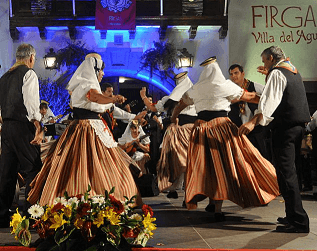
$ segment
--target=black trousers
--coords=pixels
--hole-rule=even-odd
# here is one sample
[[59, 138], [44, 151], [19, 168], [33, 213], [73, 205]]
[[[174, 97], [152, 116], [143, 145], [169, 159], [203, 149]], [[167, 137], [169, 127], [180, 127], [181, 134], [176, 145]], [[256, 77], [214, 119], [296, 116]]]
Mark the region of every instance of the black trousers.
[[[30, 189], [30, 184], [38, 172], [40, 171], [42, 164], [40, 157], [40, 146], [31, 145], [30, 143], [33, 139], [35, 134], [35, 126], [30, 122], [22, 122], [9, 120], [11, 121], [4, 121], [2, 126], [1, 141], [2, 152], [0, 162], [0, 222], [5, 224], [9, 219], [9, 210], [12, 204], [16, 187], [17, 177], [18, 171], [22, 173], [26, 182], [25, 197], [26, 199]], [[26, 201], [23, 209], [24, 213], [30, 205]]]
[[298, 228], [304, 229], [309, 227], [309, 220], [308, 216], [303, 207], [299, 188], [298, 181], [295, 164], [295, 153], [300, 151], [301, 142], [303, 135], [304, 130], [302, 126], [287, 127], [289, 128], [281, 127], [275, 128], [273, 129], [272, 142], [274, 157], [274, 164], [276, 169], [278, 182], [280, 190], [285, 202], [285, 210], [287, 219], [290, 224]]

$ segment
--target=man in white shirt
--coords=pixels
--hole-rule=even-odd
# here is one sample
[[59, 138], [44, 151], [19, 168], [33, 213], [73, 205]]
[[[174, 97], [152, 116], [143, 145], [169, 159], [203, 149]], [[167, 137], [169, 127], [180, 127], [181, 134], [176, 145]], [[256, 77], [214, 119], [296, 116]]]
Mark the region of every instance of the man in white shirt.
[[280, 191], [285, 201], [286, 218], [280, 217], [276, 220], [283, 225], [277, 226], [276, 231], [290, 233], [309, 233], [309, 218], [302, 205], [295, 165], [295, 155], [300, 149], [305, 123], [310, 120], [309, 109], [304, 86], [300, 75], [296, 69], [285, 56], [281, 48], [275, 46], [271, 46], [263, 51], [261, 55], [264, 66], [258, 67], [258, 71], [266, 75], [266, 84], [260, 99], [258, 107], [254, 117], [248, 122], [242, 125], [239, 129], [239, 134], [247, 134], [251, 132], [257, 124], [265, 126], [270, 125], [272, 129], [272, 144], [274, 156], [274, 163], [276, 170]]
[[[34, 65], [36, 52], [33, 46], [29, 44], [22, 44], [17, 48], [16, 55], [16, 63], [0, 78], [0, 104], [3, 122], [2, 129], [2, 151], [0, 163], [0, 227], [9, 227], [10, 215], [9, 210], [13, 201], [18, 173], [19, 170], [24, 174], [26, 183], [25, 198], [30, 190], [29, 184], [40, 170], [42, 165], [40, 157], [40, 144], [43, 138], [42, 130], [40, 125], [41, 115], [39, 111], [40, 100], [39, 95], [39, 85], [37, 75], [32, 69]], [[25, 203], [24, 212], [26, 212], [29, 204], [26, 200]]]

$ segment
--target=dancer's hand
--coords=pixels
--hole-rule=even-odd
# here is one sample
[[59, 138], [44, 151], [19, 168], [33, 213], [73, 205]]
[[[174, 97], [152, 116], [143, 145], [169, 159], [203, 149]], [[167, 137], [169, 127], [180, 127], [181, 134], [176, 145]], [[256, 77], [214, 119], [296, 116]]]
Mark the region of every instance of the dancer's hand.
[[258, 68], [257, 66], [257, 72], [262, 73], [260, 74], [267, 75], [268, 73], [268, 69], [263, 66], [259, 66]]
[[146, 87], [142, 87], [142, 89], [140, 91], [140, 95], [143, 101], [144, 98], [146, 98]]
[[238, 132], [239, 136], [243, 135], [243, 134], [247, 135], [248, 134], [254, 129], [255, 125], [253, 122], [254, 121], [250, 121], [245, 123], [239, 127]]

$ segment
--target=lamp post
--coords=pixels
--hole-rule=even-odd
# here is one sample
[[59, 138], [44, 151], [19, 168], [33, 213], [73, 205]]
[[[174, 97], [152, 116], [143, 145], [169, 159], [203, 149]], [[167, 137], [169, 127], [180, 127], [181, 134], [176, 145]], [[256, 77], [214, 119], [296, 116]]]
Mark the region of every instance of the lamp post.
[[182, 48], [184, 49], [178, 50], [178, 68], [193, 67], [193, 62], [194, 56], [189, 53], [186, 48]]
[[56, 60], [57, 59], [56, 57], [56, 53], [55, 53], [53, 48], [50, 48], [49, 51], [50, 52], [46, 54], [43, 59], [44, 59], [45, 70], [46, 69], [57, 69], [58, 67]]

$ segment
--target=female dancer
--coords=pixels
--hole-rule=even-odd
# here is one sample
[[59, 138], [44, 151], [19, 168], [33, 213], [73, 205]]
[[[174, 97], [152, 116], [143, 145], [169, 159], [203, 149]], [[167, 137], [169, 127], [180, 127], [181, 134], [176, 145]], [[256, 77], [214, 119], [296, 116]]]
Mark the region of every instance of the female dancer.
[[258, 103], [259, 98], [256, 93], [246, 92], [240, 87], [229, 80], [225, 79], [219, 67], [214, 58], [209, 58], [200, 65], [205, 67], [201, 74], [198, 82], [184, 94], [182, 99], [175, 108], [171, 119], [174, 124], [178, 114], [184, 107], [194, 103], [198, 114], [198, 120], [196, 120], [190, 139], [187, 161], [187, 170], [185, 175], [186, 189], [185, 193], [186, 197], [186, 204], [188, 209], [193, 209], [197, 207], [197, 202], [209, 197], [210, 203], [214, 202], [215, 217], [216, 221], [224, 221], [225, 217], [221, 210], [223, 200], [229, 200], [244, 208], [254, 206], [259, 206], [268, 203], [279, 195], [279, 190], [275, 170], [271, 163], [261, 156], [257, 149], [252, 145], [245, 135], [241, 136], [238, 135], [238, 129], [235, 125], [228, 117], [231, 101], [238, 100]]
[[[124, 200], [124, 196], [130, 198], [139, 193], [129, 168], [130, 165], [138, 166], [117, 144], [114, 140], [110, 131], [106, 124], [100, 119], [99, 114], [105, 111], [105, 104], [119, 102], [123, 102], [124, 97], [119, 95], [111, 97], [106, 97], [102, 94], [99, 83], [104, 75], [103, 71], [104, 65], [100, 55], [95, 53], [87, 54], [85, 59], [75, 72], [66, 89], [71, 92], [71, 102], [73, 107], [74, 119], [57, 141], [51, 147], [45, 160], [41, 171], [32, 182], [32, 188], [29, 194], [28, 200], [33, 204], [39, 201], [40, 205], [53, 204], [54, 198], [62, 196], [66, 190], [69, 196], [74, 196], [84, 193], [91, 186], [90, 196], [104, 194], [105, 190], [109, 190], [115, 186], [114, 197], [120, 200]], [[141, 199], [139, 195], [137, 203], [141, 203]]]

